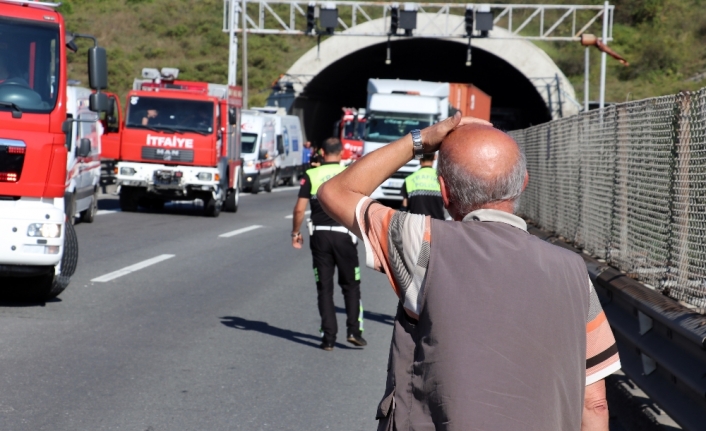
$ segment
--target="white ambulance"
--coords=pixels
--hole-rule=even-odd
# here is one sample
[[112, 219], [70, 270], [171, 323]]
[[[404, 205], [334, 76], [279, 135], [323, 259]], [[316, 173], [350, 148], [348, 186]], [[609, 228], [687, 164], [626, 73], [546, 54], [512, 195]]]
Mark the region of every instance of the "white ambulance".
[[101, 156], [101, 136], [103, 132], [103, 127], [99, 120], [98, 114], [89, 110], [89, 98], [92, 93], [90, 89], [73, 86], [67, 86], [67, 116], [76, 120], [72, 124], [72, 129], [67, 135], [67, 180], [65, 194], [65, 211], [69, 221], [73, 224], [77, 216], [83, 221], [89, 223], [93, 222], [97, 211], [97, 203], [100, 184]]
[[295, 185], [302, 173], [303, 132], [299, 117], [294, 115], [287, 115], [283, 108], [271, 107], [265, 107], [263, 108], [253, 108], [253, 110], [269, 115], [274, 119], [275, 123], [276, 144], [275, 151], [275, 187], [281, 183], [285, 185]]
[[261, 186], [269, 193], [275, 187], [276, 173], [275, 163], [276, 143], [275, 122], [271, 115], [256, 111], [244, 110], [241, 116], [241, 156], [243, 160], [243, 178], [241, 183], [245, 191], [255, 194], [259, 193]]

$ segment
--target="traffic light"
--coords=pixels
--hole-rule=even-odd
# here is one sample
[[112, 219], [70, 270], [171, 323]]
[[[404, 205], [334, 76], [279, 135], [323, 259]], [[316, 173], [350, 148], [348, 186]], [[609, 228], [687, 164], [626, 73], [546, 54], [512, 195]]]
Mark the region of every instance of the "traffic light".
[[466, 37], [471, 37], [473, 32], [474, 22], [474, 15], [473, 17], [474, 12], [473, 7], [469, 5], [466, 9], [465, 12], [464, 18], [465, 22], [465, 25]]
[[310, 2], [307, 7], [307, 11], [306, 18], [307, 21], [306, 34], [312, 35], [316, 27], [315, 6], [315, 2]]
[[396, 34], [399, 27], [399, 7], [396, 3], [391, 7], [390, 12], [390, 34]]

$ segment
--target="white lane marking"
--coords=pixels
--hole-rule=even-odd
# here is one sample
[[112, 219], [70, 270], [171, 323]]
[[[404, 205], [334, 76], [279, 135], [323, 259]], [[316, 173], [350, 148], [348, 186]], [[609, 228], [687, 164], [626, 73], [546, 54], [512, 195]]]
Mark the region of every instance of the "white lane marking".
[[[285, 215], [285, 219], [292, 219], [293, 217], [293, 215], [291, 214], [286, 216]], [[308, 210], [306, 211], [305, 212], [306, 216], [307, 215], [311, 213], [311, 212], [312, 211]]]
[[219, 235], [219, 237], [227, 238], [241, 234], [247, 232], [258, 229], [264, 227], [260, 225], [253, 225], [251, 226], [239, 229]]
[[92, 278], [91, 282], [106, 282], [120, 277], [145, 268], [155, 264], [175, 257], [175, 255], [169, 254], [165, 254], [134, 264], [113, 272], [104, 275], [93, 279]]
[[118, 210], [98, 210], [96, 213], [96, 215], [102, 215], [115, 213], [120, 211]]
[[299, 190], [299, 187], [295, 186], [291, 186], [289, 187], [285, 187], [277, 188], [272, 190], [273, 193], [280, 192], [296, 190]]

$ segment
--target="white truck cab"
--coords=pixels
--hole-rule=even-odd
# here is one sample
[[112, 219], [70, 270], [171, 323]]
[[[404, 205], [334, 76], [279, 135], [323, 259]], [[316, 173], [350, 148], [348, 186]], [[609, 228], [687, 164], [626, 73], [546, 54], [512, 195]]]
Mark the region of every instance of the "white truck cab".
[[[415, 129], [422, 129], [448, 117], [449, 84], [421, 81], [384, 79], [369, 79], [368, 84], [367, 117], [364, 138], [364, 155], [400, 138]], [[405, 178], [420, 168], [419, 161], [412, 160], [395, 173], [379, 187], [374, 192], [370, 197], [375, 199], [402, 200], [401, 191]]]
[[67, 86], [67, 116], [76, 120], [73, 124], [70, 141], [67, 145], [67, 184], [65, 194], [65, 211], [69, 221], [73, 223], [78, 215], [83, 222], [93, 223], [97, 210], [97, 202], [100, 184], [101, 157], [101, 136], [103, 132], [103, 127], [99, 120], [98, 114], [89, 110], [89, 98], [92, 93], [90, 89], [73, 86]]
[[275, 179], [276, 169], [275, 165], [276, 141], [275, 121], [271, 115], [256, 111], [244, 110], [241, 116], [241, 156], [243, 160], [243, 179], [242, 183], [245, 190], [255, 194], [259, 193], [261, 187], [264, 186], [265, 191], [270, 192], [275, 185]]

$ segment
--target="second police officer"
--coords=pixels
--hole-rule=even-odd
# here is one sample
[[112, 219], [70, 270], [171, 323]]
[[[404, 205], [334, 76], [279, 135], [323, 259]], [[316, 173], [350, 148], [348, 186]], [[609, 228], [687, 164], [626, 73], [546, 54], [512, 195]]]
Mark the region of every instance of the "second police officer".
[[298, 199], [293, 212], [292, 245], [298, 249], [302, 249], [303, 239], [300, 230], [308, 203], [311, 209], [310, 232], [310, 247], [313, 259], [313, 267], [318, 296], [318, 306], [321, 319], [321, 330], [323, 337], [320, 347], [328, 351], [333, 350], [338, 328], [333, 298], [334, 280], [334, 271], [338, 267], [338, 281], [343, 293], [347, 318], [347, 341], [357, 346], [366, 346], [368, 342], [362, 337], [363, 323], [363, 311], [360, 290], [360, 272], [357, 248], [357, 238], [346, 229], [327, 215], [318, 201], [316, 195], [319, 187], [326, 181], [343, 171], [345, 167], [340, 165], [342, 145], [339, 139], [329, 138], [324, 143], [321, 149], [323, 153], [323, 160], [320, 166], [308, 170], [302, 178]]
[[424, 154], [420, 162], [421, 166], [419, 170], [408, 176], [405, 180], [402, 190], [403, 201], [402, 206], [409, 212], [415, 214], [428, 215], [435, 219], [444, 220], [444, 206], [439, 182], [437, 172], [433, 165], [435, 158], [435, 153]]

